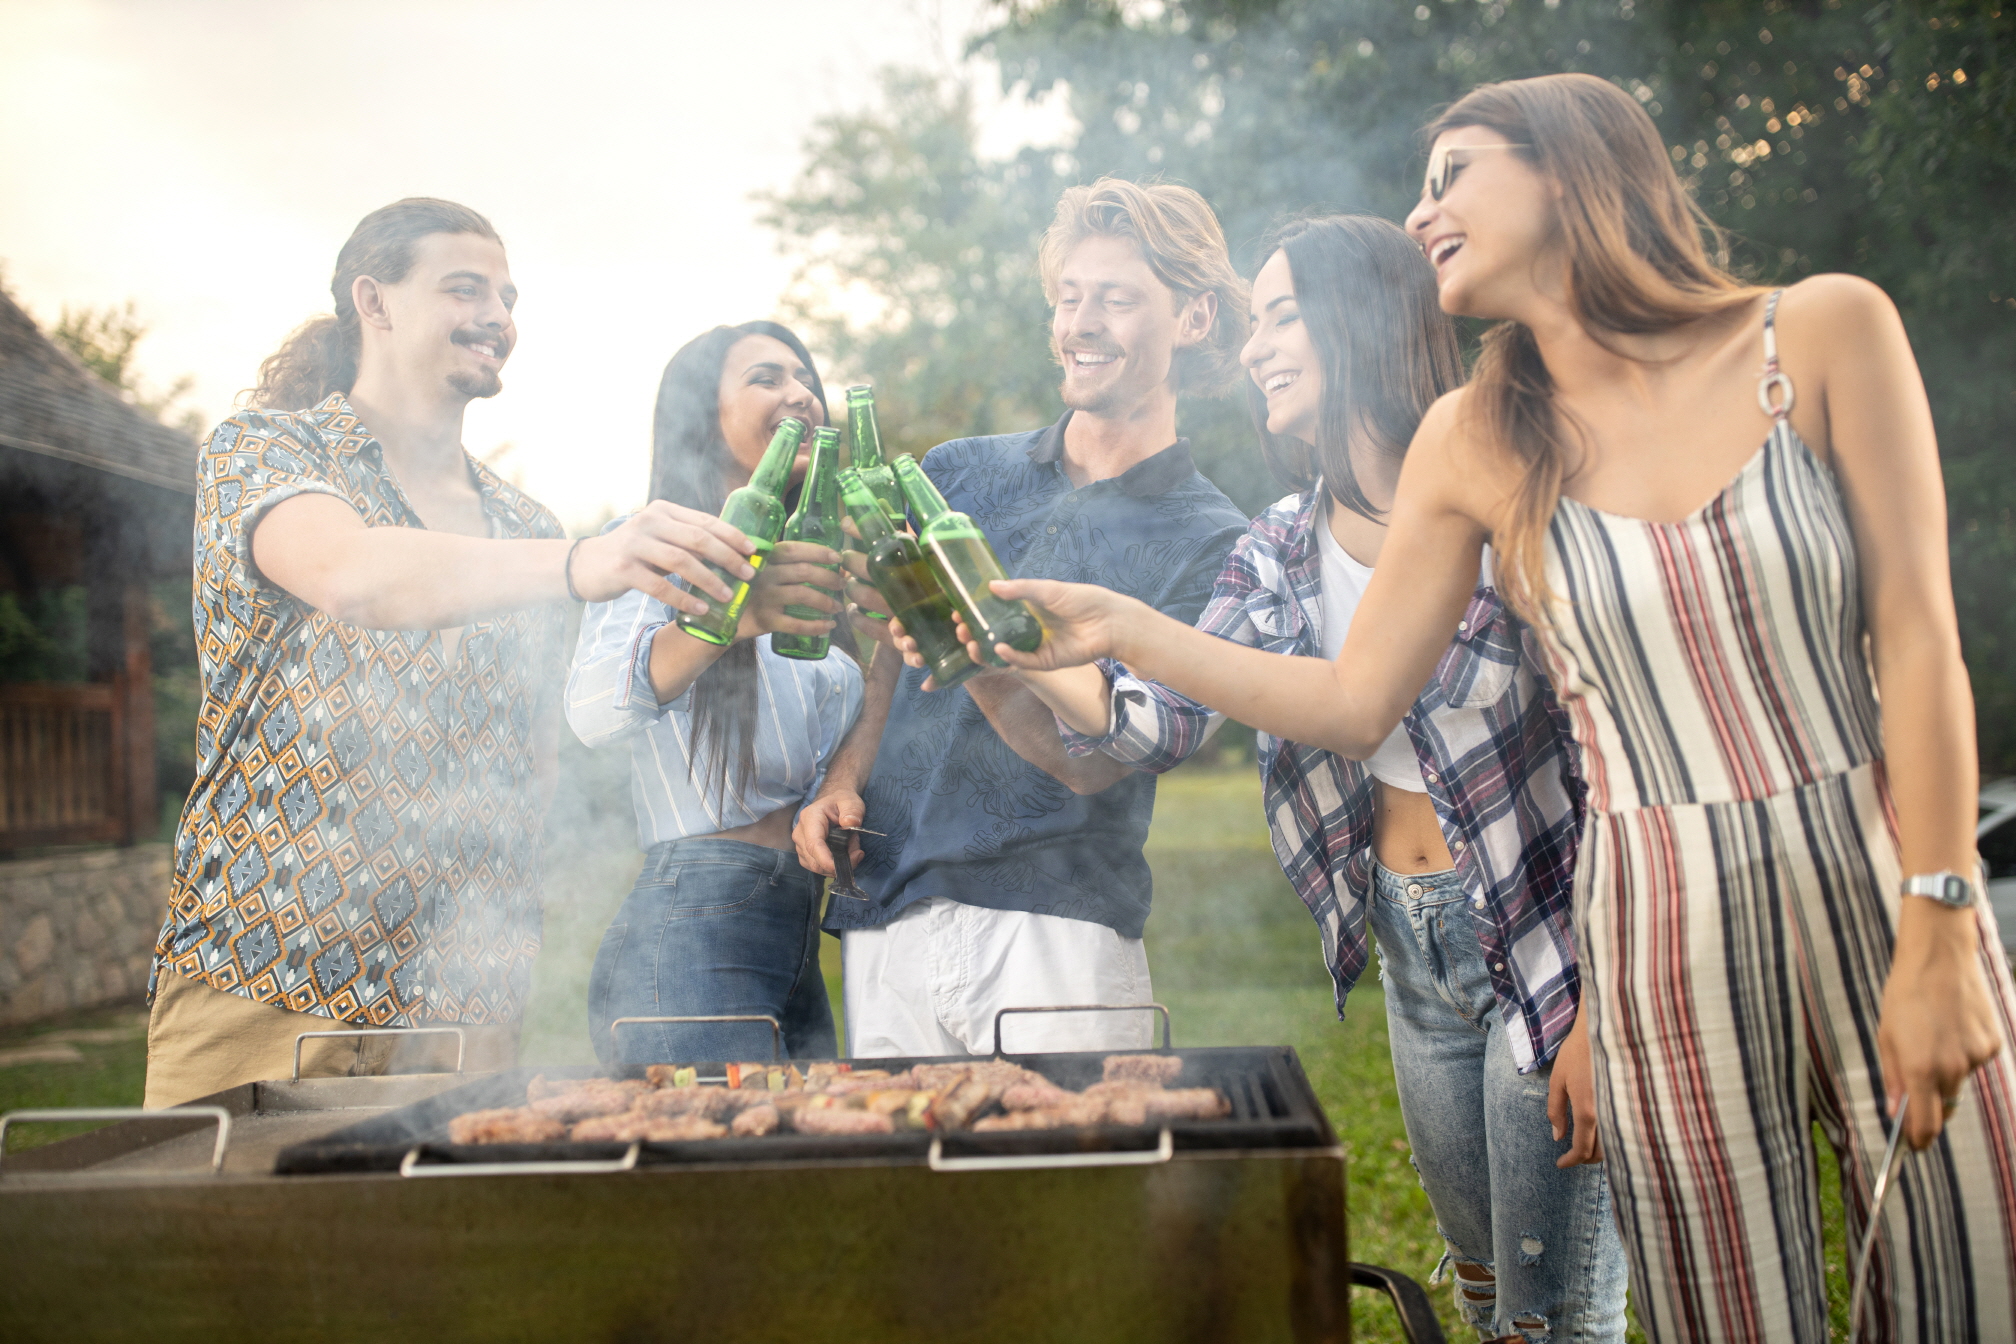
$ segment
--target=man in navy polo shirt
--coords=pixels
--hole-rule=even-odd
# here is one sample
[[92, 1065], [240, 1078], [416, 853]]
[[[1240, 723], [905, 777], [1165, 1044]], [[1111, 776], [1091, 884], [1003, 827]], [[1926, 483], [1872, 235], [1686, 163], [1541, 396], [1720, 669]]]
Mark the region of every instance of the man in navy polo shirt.
[[[1156, 781], [1100, 755], [1068, 756], [1051, 713], [1011, 672], [982, 674], [949, 691], [924, 691], [924, 671], [903, 668], [886, 652], [876, 660], [865, 711], [795, 830], [801, 863], [831, 873], [824, 836], [832, 824], [870, 827], [856, 874], [869, 902], [835, 901], [825, 927], [842, 934], [849, 1053], [860, 1056], [990, 1053], [995, 1011], [1012, 1006], [1145, 1003], [1153, 997], [1141, 938], [1152, 895], [1144, 849]], [[953, 507], [975, 518], [1011, 574], [1099, 584], [1134, 596], [1187, 623], [1200, 615], [1224, 559], [1247, 526], [1245, 516], [1194, 467], [1187, 442], [1175, 436], [1178, 395], [1219, 395], [1238, 378], [1237, 354], [1247, 336], [1246, 285], [1232, 269], [1220, 227], [1205, 200], [1186, 187], [1107, 179], [1065, 192], [1039, 253], [1066, 413], [1049, 428], [944, 443], [926, 455], [923, 466]], [[1045, 1014], [1010, 1019], [1005, 1042], [1015, 1051], [1137, 1048], [1149, 1042], [1149, 1014]]]

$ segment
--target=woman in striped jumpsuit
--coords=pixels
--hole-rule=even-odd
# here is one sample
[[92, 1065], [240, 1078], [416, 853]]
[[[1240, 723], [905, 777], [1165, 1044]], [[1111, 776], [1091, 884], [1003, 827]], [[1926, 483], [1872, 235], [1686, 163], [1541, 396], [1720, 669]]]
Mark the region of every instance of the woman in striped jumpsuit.
[[[1817, 1122], [1840, 1158], [1850, 1246], [1859, 1244], [1897, 1104], [1913, 1153], [1882, 1211], [1863, 1338], [1948, 1341], [2016, 1339], [2016, 993], [1976, 876], [1974, 723], [1946, 565], [1944, 504], [1929, 410], [1900, 320], [1880, 290], [1845, 276], [1819, 276], [1779, 293], [1743, 287], [1716, 266], [1654, 125], [1629, 95], [1592, 76], [1564, 75], [1480, 87], [1437, 120], [1426, 190], [1407, 223], [1435, 266], [1445, 311], [1497, 319], [1470, 385], [1432, 407], [1409, 451], [1381, 561], [1336, 663], [1135, 637], [1137, 612], [1098, 594], [1033, 583], [1005, 589], [1053, 608], [1051, 664], [1104, 654], [1258, 728], [1364, 758], [1400, 717], [1457, 625], [1482, 543], [1493, 543], [1501, 584], [1533, 616], [1591, 788], [1576, 894], [1585, 1035], [1602, 1142], [1643, 1325], [1654, 1340], [1827, 1340], [1829, 1329], [1811, 1126]], [[1959, 907], [1900, 893], [1906, 877], [1964, 874]]]

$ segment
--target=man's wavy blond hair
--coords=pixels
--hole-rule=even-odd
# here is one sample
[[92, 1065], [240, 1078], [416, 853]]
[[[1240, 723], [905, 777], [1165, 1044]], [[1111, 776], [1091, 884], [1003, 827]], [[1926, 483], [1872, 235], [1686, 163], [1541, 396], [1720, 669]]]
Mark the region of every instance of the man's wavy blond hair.
[[1070, 252], [1089, 236], [1113, 236], [1134, 239], [1151, 271], [1176, 294], [1179, 305], [1206, 291], [1217, 295], [1217, 311], [1212, 328], [1202, 343], [1176, 351], [1171, 373], [1177, 391], [1183, 395], [1220, 396], [1232, 389], [1241, 373], [1238, 355], [1248, 336], [1249, 285], [1233, 269], [1222, 228], [1208, 203], [1194, 189], [1169, 183], [1139, 183], [1108, 177], [1064, 191], [1039, 250], [1039, 267], [1047, 301], [1056, 304], [1060, 273]]

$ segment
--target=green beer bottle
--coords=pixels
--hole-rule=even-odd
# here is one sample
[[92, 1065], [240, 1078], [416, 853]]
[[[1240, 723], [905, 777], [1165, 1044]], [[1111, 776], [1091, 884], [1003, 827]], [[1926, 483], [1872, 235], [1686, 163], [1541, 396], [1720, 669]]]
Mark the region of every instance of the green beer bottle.
[[896, 528], [857, 471], [849, 469], [839, 473], [840, 497], [861, 532], [867, 550], [869, 578], [911, 638], [915, 639], [939, 688], [955, 686], [978, 671], [953, 629], [954, 605], [936, 578], [931, 563], [914, 538]]
[[[786, 519], [782, 498], [805, 426], [801, 420], [787, 419], [779, 426], [748, 485], [729, 493], [719, 517], [744, 533], [757, 549], [746, 560], [753, 569], [760, 569], [782, 534]], [[733, 590], [727, 603], [702, 593], [709, 607], [704, 615], [679, 614], [676, 624], [690, 635], [721, 646], [733, 642], [751, 585], [710, 563], [707, 568]]]
[[[822, 426], [813, 431], [811, 452], [797, 507], [785, 525], [782, 541], [815, 543], [839, 552], [849, 541], [841, 529], [838, 478], [841, 435], [838, 429]], [[772, 650], [783, 656], [807, 660], [825, 659], [830, 649], [830, 637], [775, 633], [772, 637]], [[784, 613], [797, 619], [820, 621], [833, 619], [826, 613], [798, 604], [786, 604]]]
[[857, 385], [847, 388], [847, 408], [852, 455], [850, 466], [859, 473], [877, 501], [881, 503], [894, 523], [900, 527], [905, 516], [905, 501], [883, 451], [875, 409], [873, 389], [868, 385]]
[[1003, 598], [991, 592], [990, 581], [1008, 577], [981, 529], [968, 515], [952, 510], [915, 459], [904, 457], [893, 466], [899, 485], [921, 524], [918, 539], [933, 562], [940, 581], [981, 646], [989, 664], [1005, 666], [992, 649], [1002, 643], [1025, 653], [1039, 648], [1046, 632], [1030, 607], [1022, 601]]

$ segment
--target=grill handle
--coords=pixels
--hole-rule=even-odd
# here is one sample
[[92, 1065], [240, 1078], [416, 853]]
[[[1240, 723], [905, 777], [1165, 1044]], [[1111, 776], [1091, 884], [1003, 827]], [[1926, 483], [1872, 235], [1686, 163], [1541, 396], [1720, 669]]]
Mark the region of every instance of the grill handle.
[[773, 1035], [773, 1061], [781, 1061], [784, 1057], [781, 1046], [781, 1025], [777, 1019], [768, 1015], [680, 1015], [676, 1016], [630, 1016], [615, 1018], [610, 1025], [610, 1033], [613, 1041], [618, 1027], [628, 1024], [695, 1023], [761, 1022], [770, 1025]]
[[994, 1056], [1003, 1058], [1002, 1039], [1002, 1018], [1010, 1014], [1073, 1012], [1110, 1012], [1151, 1011], [1160, 1014], [1162, 1026], [1162, 1050], [1171, 1049], [1171, 1019], [1169, 1009], [1158, 1002], [1137, 1004], [1103, 1004], [1006, 1007], [996, 1011], [994, 1022]]
[[933, 1136], [927, 1155], [928, 1165], [933, 1172], [962, 1173], [993, 1171], [1025, 1171], [1045, 1169], [1159, 1165], [1173, 1158], [1173, 1136], [1169, 1127], [1162, 1127], [1156, 1149], [1016, 1155], [989, 1155], [966, 1157], [944, 1157], [942, 1151], [942, 1137]]
[[1403, 1335], [1409, 1344], [1446, 1344], [1446, 1339], [1429, 1296], [1419, 1283], [1397, 1270], [1351, 1261], [1347, 1266], [1348, 1279], [1352, 1285], [1377, 1289], [1389, 1298], [1398, 1316]]
[[0, 1117], [0, 1160], [4, 1160], [6, 1129], [12, 1123], [51, 1123], [177, 1119], [210, 1119], [216, 1121], [217, 1133], [211, 1164], [212, 1174], [220, 1173], [227, 1150], [231, 1123], [230, 1113], [222, 1107], [206, 1106], [188, 1106], [164, 1109], [132, 1108], [68, 1108], [15, 1110]]
[[466, 1041], [465, 1033], [461, 1027], [421, 1027], [415, 1028], [338, 1029], [300, 1033], [295, 1037], [291, 1081], [301, 1081], [301, 1059], [304, 1041], [311, 1039], [390, 1036], [413, 1036], [425, 1034], [453, 1034], [457, 1041], [456, 1063], [452, 1073], [462, 1073]]
[[627, 1172], [637, 1167], [642, 1143], [633, 1141], [623, 1157], [616, 1159], [592, 1159], [569, 1161], [504, 1162], [488, 1163], [442, 1163], [426, 1164], [421, 1162], [422, 1146], [414, 1146], [402, 1159], [398, 1174], [403, 1178], [477, 1176], [509, 1176], [551, 1174], [597, 1174]]

